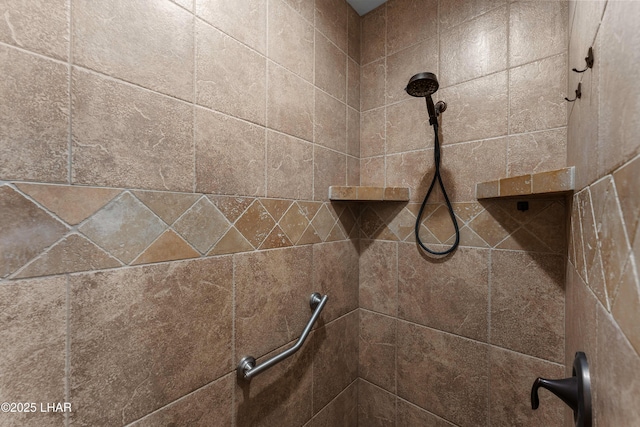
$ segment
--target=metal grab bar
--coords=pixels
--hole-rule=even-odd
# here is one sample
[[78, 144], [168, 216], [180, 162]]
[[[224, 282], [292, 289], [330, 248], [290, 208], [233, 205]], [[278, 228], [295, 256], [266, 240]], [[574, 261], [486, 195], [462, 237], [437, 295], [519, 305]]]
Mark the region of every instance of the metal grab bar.
[[249, 380], [253, 377], [266, 370], [297, 352], [301, 348], [325, 305], [328, 299], [328, 295], [321, 296], [319, 293], [312, 293], [310, 300], [310, 307], [314, 311], [309, 321], [305, 327], [295, 345], [283, 352], [256, 366], [256, 359], [251, 356], [246, 356], [241, 359], [237, 368], [237, 374], [239, 379], [244, 380]]

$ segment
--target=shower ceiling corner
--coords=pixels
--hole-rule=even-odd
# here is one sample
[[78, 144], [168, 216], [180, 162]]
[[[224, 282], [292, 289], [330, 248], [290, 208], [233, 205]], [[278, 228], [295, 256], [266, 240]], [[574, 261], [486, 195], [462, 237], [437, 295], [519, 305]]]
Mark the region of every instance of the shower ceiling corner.
[[356, 11], [360, 16], [362, 16], [386, 2], [386, 0], [346, 0]]

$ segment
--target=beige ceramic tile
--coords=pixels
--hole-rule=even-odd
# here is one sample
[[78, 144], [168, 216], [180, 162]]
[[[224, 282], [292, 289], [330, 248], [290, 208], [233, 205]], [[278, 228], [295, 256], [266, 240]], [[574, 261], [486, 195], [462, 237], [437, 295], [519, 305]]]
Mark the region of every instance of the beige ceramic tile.
[[392, 316], [396, 316], [397, 310], [397, 247], [396, 243], [371, 240], [372, 241], [360, 240], [360, 264], [359, 307], [371, 310]]
[[313, 149], [312, 144], [280, 133], [269, 131], [267, 135], [267, 196], [272, 197], [280, 197], [309, 200], [313, 194]]
[[569, 191], [574, 189], [574, 170], [571, 168], [563, 168], [561, 169], [551, 170], [546, 172], [542, 172], [532, 175], [532, 192], [535, 194], [543, 193], [564, 192]]
[[286, 4], [287, 3], [309, 22], [314, 23], [314, 3], [303, 0], [285, 0]]
[[429, 119], [426, 107], [423, 98], [412, 98], [405, 94], [405, 99], [401, 102], [391, 105], [386, 108], [386, 153], [390, 154], [408, 151], [430, 148], [434, 147], [434, 134], [433, 129], [429, 124]]
[[378, 387], [367, 381], [360, 379], [358, 386], [359, 390], [358, 411], [358, 425], [363, 425], [375, 427], [395, 426], [396, 412], [395, 399], [394, 395]]
[[198, 0], [196, 4], [196, 12], [197, 16], [210, 23], [225, 33], [263, 54], [266, 53], [267, 15], [267, 0], [252, 0], [244, 1], [240, 3], [234, 0]]
[[[341, 101], [346, 102], [347, 64], [347, 55], [337, 47], [318, 31], [316, 31], [315, 48], [315, 85], [319, 88], [330, 94]], [[321, 0], [324, 1], [335, 1], [333, 0]]]
[[447, 103], [447, 111], [442, 114], [440, 122], [442, 131], [442, 143], [447, 144], [464, 141], [484, 139], [491, 137], [506, 135], [508, 128], [508, 76], [506, 71], [494, 74], [454, 86], [439, 90], [435, 95], [434, 101], [443, 100]]
[[358, 423], [358, 382], [356, 381], [350, 385], [333, 400], [322, 409], [312, 420], [308, 427], [330, 427], [338, 425], [351, 426], [356, 426]]
[[362, 112], [375, 108], [383, 106], [385, 101], [385, 77], [386, 71], [385, 60], [381, 59], [371, 63], [361, 66], [361, 77], [360, 81], [361, 85], [361, 98], [360, 103]]
[[267, 96], [268, 110], [268, 127], [308, 141], [313, 141], [314, 105], [314, 90], [312, 85], [296, 75], [276, 65], [270, 63], [268, 67], [268, 92]]
[[[27, 54], [6, 46], [0, 46], [0, 73], [3, 77], [0, 82], [0, 92], [2, 99], [0, 106], [0, 119], [3, 124], [0, 130], [0, 176], [4, 179], [33, 180], [49, 182], [67, 182], [68, 176], [69, 95], [67, 66], [39, 57]], [[4, 12], [5, 21], [0, 24], [0, 35], [2, 32], [1, 25], [12, 19], [10, 10]]]
[[360, 157], [368, 157], [385, 154], [385, 132], [386, 110], [382, 108], [364, 112], [360, 114], [361, 118], [360, 135]]
[[618, 199], [622, 212], [628, 238], [632, 243], [640, 222], [640, 156], [613, 173]]
[[49, 56], [64, 60], [68, 59], [69, 39], [69, 16], [70, 2], [62, 0], [56, 0], [41, 4], [24, 2], [16, 0], [4, 1], [0, 9], [0, 13], [4, 18], [0, 23], [0, 41]]
[[362, 185], [385, 186], [385, 161], [384, 157], [377, 157], [375, 158], [364, 158], [360, 160], [360, 184]]
[[74, 63], [108, 75], [128, 81], [150, 89], [164, 93], [189, 101], [193, 101], [194, 19], [192, 14], [170, 2], [158, 2], [151, 0], [143, 0], [131, 3], [125, 0], [117, 0], [108, 2], [90, 2], [74, 1], [72, 19], [73, 42], [72, 51]]
[[401, 399], [397, 399], [397, 425], [405, 427], [420, 427], [424, 426], [443, 427], [453, 427], [454, 425], [441, 418], [436, 416], [413, 404]]
[[360, 66], [350, 57], [347, 62], [347, 104], [353, 108], [359, 111], [360, 107]]
[[[433, 149], [424, 150], [401, 154], [386, 156], [386, 185], [397, 187], [409, 187], [411, 196], [409, 200], [422, 202], [427, 192], [433, 172]], [[433, 192], [431, 201], [438, 201], [437, 193]]]
[[360, 151], [361, 147], [360, 142], [360, 123], [361, 117], [360, 113], [352, 108], [347, 108], [347, 146], [346, 150], [348, 155], [354, 156], [354, 160], [359, 161]]
[[0, 245], [3, 249], [0, 257], [2, 261], [0, 269], [0, 277], [5, 277], [21, 267], [63, 236], [67, 231], [67, 227], [47, 214], [30, 201], [8, 186], [0, 186], [0, 207], [3, 213], [0, 217]]
[[130, 194], [127, 192], [111, 202], [79, 227], [79, 231], [112, 255], [125, 263], [131, 262], [166, 229], [166, 224], [158, 218], [145, 206]]
[[18, 274], [19, 278], [53, 275], [82, 271], [95, 270], [117, 267], [123, 265], [118, 260], [110, 256], [105, 252], [87, 239], [77, 234], [71, 234], [50, 248], [48, 251], [32, 262]]
[[489, 251], [477, 249], [460, 248], [445, 262], [428, 262], [413, 244], [404, 243], [399, 245], [399, 259], [403, 260], [398, 267], [398, 303], [399, 317], [419, 324], [482, 341], [487, 341], [488, 333], [487, 315], [489, 296]]
[[[559, 363], [564, 363], [564, 264], [562, 256], [505, 251], [493, 251], [491, 262], [491, 343], [506, 348], [547, 360]], [[517, 282], [512, 279], [518, 277]]]
[[274, 227], [275, 222], [260, 202], [259, 200], [256, 200], [243, 214], [236, 222], [235, 225], [239, 232], [257, 249]]
[[322, 240], [326, 240], [334, 226], [336, 222], [335, 218], [333, 216], [327, 207], [323, 205], [315, 216], [312, 221], [313, 228], [317, 231], [318, 235]]
[[163, 192], [139, 191], [134, 191], [133, 194], [165, 222], [170, 225], [197, 201], [200, 195], [196, 194]]
[[88, 273], [70, 276], [70, 297], [71, 304], [69, 324], [70, 354], [70, 393], [73, 403], [84, 410], [71, 413], [72, 423], [91, 425], [111, 425], [133, 421], [210, 382], [233, 369], [232, 350], [232, 261], [227, 257], [123, 269], [107, 273]]
[[349, 57], [359, 64], [361, 64], [362, 37], [361, 33], [362, 27], [362, 19], [350, 5], [348, 8], [348, 53]]
[[611, 308], [611, 313], [631, 344], [636, 350], [640, 349], [640, 328], [638, 322], [638, 314], [640, 311], [640, 295], [639, 286], [634, 271], [634, 267], [630, 257], [627, 261], [619, 286], [617, 294]]
[[550, 129], [565, 126], [567, 122], [565, 94], [567, 76], [566, 53], [548, 58], [509, 70], [509, 110], [510, 134], [539, 130]]
[[97, 188], [73, 186], [49, 185], [24, 183], [16, 185], [19, 189], [34, 199], [69, 224], [74, 225], [78, 224], [90, 216], [101, 208], [118, 194], [119, 190], [103, 188]]
[[325, 322], [329, 322], [341, 316], [358, 308], [359, 259], [357, 247], [350, 241], [342, 241], [313, 245], [313, 290], [330, 296], [330, 302], [323, 312], [323, 318]]
[[508, 141], [508, 149], [507, 153], [508, 159], [507, 176], [515, 176], [559, 169], [566, 166], [567, 140], [567, 128], [561, 128], [543, 132], [529, 133], [509, 136]]
[[212, 202], [225, 216], [231, 223], [235, 222], [253, 202], [256, 199], [248, 197], [241, 197], [221, 196], [209, 195], [208, 197]]
[[377, 314], [364, 310], [360, 310], [359, 369], [358, 367], [359, 377], [379, 386], [395, 394], [396, 384], [396, 319]]
[[291, 241], [280, 227], [276, 225], [270, 233], [265, 239], [261, 245], [259, 249], [263, 250], [266, 249], [281, 248], [291, 246], [293, 245]]
[[231, 227], [227, 232], [214, 246], [210, 252], [206, 255], [212, 256], [213, 255], [221, 255], [241, 252], [245, 252], [254, 250], [253, 246], [249, 243], [235, 227]]
[[183, 239], [172, 230], [167, 230], [139, 256], [131, 263], [134, 265], [152, 263], [158, 262], [179, 260], [199, 257], [201, 255]]
[[196, 102], [201, 105], [262, 125], [266, 124], [266, 59], [262, 56], [239, 42], [205, 23], [198, 21], [196, 27], [197, 52], [196, 63]]
[[469, 227], [474, 231], [493, 248], [508, 236], [519, 228], [518, 222], [495, 204], [486, 204], [486, 210], [477, 216], [469, 223]]
[[302, 211], [301, 207], [296, 203], [294, 203], [279, 221], [279, 225], [289, 238], [294, 245], [300, 238], [309, 224], [309, 222]]
[[344, 52], [347, 52], [348, 17], [347, 12], [348, 6], [344, 0], [317, 0], [315, 3], [315, 22], [316, 28], [320, 31]]
[[507, 0], [453, 0], [439, 3], [439, 16], [441, 29], [446, 29], [460, 24], [485, 13], [492, 9], [496, 8], [505, 4]]
[[301, 15], [283, 1], [279, 0], [269, 3], [269, 23], [268, 27], [269, 35], [268, 40], [269, 58], [311, 82], [313, 81], [314, 69], [314, 33], [313, 24], [304, 19]]
[[407, 46], [412, 45], [422, 40], [434, 37], [437, 33], [437, 7], [438, 2], [434, 0], [426, 0], [418, 2], [410, 0], [390, 0], [387, 5], [387, 55], [395, 52]]
[[193, 8], [195, 0], [170, 0], [177, 4], [181, 6], [189, 11], [193, 11]]
[[329, 187], [333, 185], [346, 185], [346, 155], [316, 146], [314, 148], [314, 200], [328, 200], [328, 195]]
[[233, 374], [229, 374], [170, 404], [132, 424], [131, 427], [151, 427], [161, 425], [188, 425], [197, 427], [214, 426], [224, 426], [232, 424], [232, 402], [233, 384], [235, 379]]
[[208, 192], [220, 194], [261, 196], [265, 194], [265, 128], [221, 114], [198, 108], [196, 112], [196, 135], [195, 139], [197, 191]]
[[442, 32], [440, 43], [440, 75], [441, 85], [445, 87], [507, 69], [507, 7], [503, 6], [470, 21]]
[[193, 107], [185, 103], [109, 79], [75, 68], [72, 75], [73, 105], [73, 118], [72, 175], [73, 183], [93, 185], [180, 191], [193, 191]]
[[500, 179], [499, 185], [500, 189], [500, 196], [506, 196], [527, 195], [532, 193], [532, 180], [531, 175], [524, 175], [508, 178]]
[[[386, 103], [388, 104], [399, 101], [409, 99], [409, 95], [406, 93], [405, 89], [410, 79], [413, 75], [427, 71], [435, 73], [438, 62], [438, 47], [437, 40], [432, 38], [397, 52], [387, 57], [387, 74]], [[426, 112], [425, 106], [423, 104], [421, 111]], [[421, 98], [422, 104], [425, 103]]]
[[476, 183], [476, 198], [478, 199], [499, 197], [499, 183], [498, 179], [493, 181], [483, 182]]
[[[3, 385], [0, 391], [0, 398], [5, 402], [38, 402], [37, 410], [41, 402], [66, 402], [65, 383], [66, 309], [65, 305], [66, 279], [62, 277], [56, 278], [24, 280], [0, 287], [0, 309], [3, 314], [0, 323], [0, 338], [3, 343], [4, 349], [0, 358], [0, 380]], [[61, 426], [64, 422], [64, 413], [38, 413], [2, 413], [2, 423], [6, 425], [35, 426]]]
[[345, 104], [320, 90], [316, 89], [315, 96], [314, 142], [328, 148], [344, 153], [347, 147], [347, 108]]
[[362, 17], [362, 24], [361, 59], [361, 64], [364, 65], [381, 58], [385, 56], [386, 15], [386, 6], [379, 7]]
[[560, 1], [552, 2], [522, 1], [510, 4], [509, 31], [509, 60], [511, 66], [516, 66], [567, 51], [568, 2]]

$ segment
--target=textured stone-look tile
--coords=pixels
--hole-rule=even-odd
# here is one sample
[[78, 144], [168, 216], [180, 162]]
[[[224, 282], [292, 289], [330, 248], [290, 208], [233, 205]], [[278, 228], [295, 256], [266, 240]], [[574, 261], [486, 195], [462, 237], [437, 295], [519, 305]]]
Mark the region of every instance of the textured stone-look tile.
[[346, 2], [341, 0], [317, 0], [315, 3], [315, 22], [316, 28], [343, 51], [346, 52], [348, 48], [347, 43], [348, 31], [347, 27], [348, 23], [348, 17], [347, 12], [348, 6]]
[[607, 176], [590, 187], [594, 217], [594, 221], [597, 232], [598, 247], [600, 251], [607, 293], [610, 303], [612, 302], [624, 268], [630, 249], [627, 237], [625, 233], [624, 224], [614, 186], [614, 182], [611, 176]]
[[356, 186], [360, 185], [360, 159], [356, 157], [347, 156], [347, 185]]
[[267, 196], [272, 197], [281, 197], [297, 199], [311, 199], [313, 192], [313, 146], [305, 141], [282, 134], [269, 131], [267, 135]]
[[392, 393], [396, 392], [396, 319], [364, 310], [360, 310], [359, 368], [358, 369], [359, 377], [379, 386]]
[[284, 231], [291, 241], [294, 245], [300, 238], [309, 224], [309, 222], [298, 204], [294, 203], [279, 221], [280, 228]]
[[342, 102], [346, 102], [347, 63], [347, 56], [324, 36], [320, 32], [316, 31], [315, 64], [315, 85], [319, 88], [325, 91]]
[[[424, 72], [428, 70], [435, 73], [436, 65], [438, 62], [438, 44], [436, 38], [425, 41], [395, 53], [387, 57], [387, 72], [386, 103], [388, 104], [403, 100], [410, 99], [405, 89], [411, 77], [416, 74]], [[422, 105], [421, 112], [426, 116], [426, 107]], [[424, 104], [424, 100], [421, 97], [422, 104]]]
[[422, 427], [426, 426], [435, 427], [453, 427], [454, 425], [441, 418], [438, 417], [413, 404], [401, 399], [397, 399], [396, 403], [397, 407], [397, 424], [395, 425], [406, 427]]
[[335, 185], [346, 185], [346, 155], [316, 146], [314, 148], [314, 200], [328, 200], [328, 195], [329, 187]]
[[31, 263], [17, 275], [18, 278], [32, 277], [61, 274], [82, 271], [94, 270], [117, 267], [123, 264], [83, 237], [77, 234], [72, 234], [54, 245], [50, 250], [42, 255]]
[[[0, 117], [2, 124], [0, 131], [0, 175], [4, 179], [35, 180], [50, 182], [66, 182], [68, 173], [69, 94], [68, 83], [68, 69], [65, 65], [21, 52], [11, 48], [0, 46], [0, 73], [3, 77], [0, 83], [0, 93], [3, 101], [0, 105]], [[11, 11], [4, 11], [5, 23], [11, 19]], [[0, 35], [2, 31], [0, 22]]]
[[392, 242], [384, 242], [375, 240], [367, 241], [361, 240], [360, 266], [359, 307], [394, 316], [397, 312], [397, 244]]
[[356, 63], [361, 64], [361, 44], [362, 36], [361, 32], [362, 28], [362, 20], [356, 11], [349, 5], [348, 10], [348, 47], [347, 52], [350, 58], [354, 60]]
[[181, 216], [186, 211], [199, 199], [200, 194], [162, 192], [152, 191], [134, 191], [133, 194], [158, 216], [169, 225], [173, 224], [177, 218]]
[[507, 138], [498, 138], [496, 139], [473, 142], [466, 144], [458, 144], [443, 147], [442, 152], [441, 174], [448, 194], [450, 198], [459, 202], [468, 202], [475, 201], [475, 183], [493, 180], [503, 177], [507, 164]]
[[314, 65], [314, 32], [313, 25], [306, 20], [290, 6], [282, 1], [275, 1], [269, 4], [269, 23], [268, 28], [269, 58], [304, 78], [308, 81], [313, 81]]
[[488, 204], [485, 210], [473, 219], [468, 225], [473, 230], [493, 248], [513, 232], [519, 228], [519, 223], [496, 204]]
[[511, 66], [516, 66], [556, 54], [565, 52], [567, 48], [567, 33], [568, 11], [567, 2], [560, 1], [554, 2], [520, 1], [510, 4], [509, 31], [509, 60]]
[[476, 183], [476, 199], [490, 198], [494, 198], [499, 196], [499, 180], [493, 180], [495, 181], [482, 182]]
[[205, 197], [199, 200], [186, 212], [178, 219], [174, 225], [174, 229], [198, 250], [202, 253], [206, 253], [225, 233], [229, 227], [229, 223], [221, 212]]
[[391, 0], [387, 5], [387, 53], [389, 54], [399, 50], [407, 46], [412, 45], [422, 40], [436, 36], [437, 32], [437, 12], [438, 2], [434, 0], [426, 0], [417, 2], [412, 0]]
[[244, 213], [236, 222], [235, 226], [252, 245], [257, 248], [266, 238], [275, 225], [273, 218], [269, 214], [259, 200], [256, 200]]
[[360, 135], [360, 155], [362, 158], [385, 154], [385, 144], [386, 134], [385, 130], [386, 112], [384, 108], [367, 111], [360, 114], [361, 118]]
[[[312, 377], [314, 332], [312, 333], [301, 349], [295, 354], [256, 377], [249, 382], [243, 381], [237, 381], [235, 396], [235, 413], [237, 426], [242, 427], [264, 426], [275, 427], [286, 425], [302, 425], [312, 417]], [[259, 363], [285, 350], [290, 344], [259, 358], [253, 353]]]
[[636, 350], [640, 349], [640, 326], [637, 318], [640, 311], [640, 293], [638, 283], [634, 273], [634, 268], [629, 257], [625, 266], [615, 298], [611, 307], [611, 313], [631, 344]]
[[209, 195], [208, 197], [214, 204], [225, 216], [231, 223], [235, 222], [255, 200], [254, 198], [246, 197], [237, 197], [223, 196]]
[[385, 56], [386, 14], [386, 6], [375, 9], [362, 17], [362, 25], [361, 60], [361, 64], [364, 65], [381, 58]]
[[201, 255], [183, 239], [172, 230], [167, 230], [141, 254], [132, 263], [132, 265], [146, 264], [158, 262], [180, 260], [199, 257]]
[[[360, 119], [361, 121], [360, 113], [352, 108], [347, 108], [347, 144], [346, 153], [357, 158], [353, 160], [359, 161], [360, 151]], [[358, 101], [358, 109], [359, 107], [359, 99]]]
[[320, 90], [315, 90], [315, 97], [314, 142], [340, 152], [345, 153], [347, 144], [347, 108], [345, 104]]
[[225, 33], [263, 54], [266, 53], [267, 17], [267, 0], [252, 0], [240, 2], [233, 0], [198, 0], [196, 3], [196, 15], [210, 23]]
[[236, 350], [238, 355], [251, 355], [255, 357], [261, 356], [297, 338], [310, 317], [309, 299], [312, 292], [312, 247], [297, 247], [270, 251], [234, 255], [236, 291]]
[[566, 212], [565, 205], [560, 202], [555, 202], [540, 213], [532, 220], [526, 224], [526, 228], [534, 235], [549, 247], [552, 252], [564, 255], [566, 254], [567, 241], [566, 234]]
[[122, 269], [112, 272], [78, 274], [70, 277], [71, 303], [69, 326], [70, 342], [70, 392], [71, 400], [84, 410], [71, 413], [72, 423], [84, 425], [111, 425], [130, 422], [206, 384], [232, 369], [231, 351], [232, 327], [232, 259], [228, 257]]
[[313, 403], [314, 411], [318, 411], [334, 398], [358, 377], [358, 311], [354, 311], [349, 314], [338, 319], [318, 329], [315, 334], [314, 349], [313, 384]]
[[358, 279], [359, 275], [358, 264], [358, 253], [352, 242], [348, 241], [332, 242], [313, 246], [313, 291], [329, 295], [330, 302], [323, 311], [323, 318], [325, 322], [329, 322], [353, 310], [358, 308]]
[[22, 183], [16, 185], [19, 189], [37, 201], [66, 222], [71, 225], [75, 225], [83, 221], [101, 208], [118, 194], [119, 190], [112, 189], [72, 186], [37, 184]]
[[49, 56], [64, 60], [68, 58], [69, 34], [69, 2], [62, 0], [49, 1], [45, 4], [27, 3], [16, 0], [8, 0], [0, 8], [0, 14], [4, 18], [0, 23], [0, 41]]
[[193, 11], [194, 0], [170, 0], [177, 4], [181, 6], [189, 11]]
[[332, 427], [336, 426], [355, 427], [358, 425], [358, 382], [356, 381], [350, 385], [333, 400], [322, 409], [312, 420], [308, 427]]
[[631, 75], [640, 59], [640, 36], [635, 29], [637, 20], [640, 15], [640, 2], [616, 2], [607, 6], [599, 33], [601, 57], [599, 64], [599, 101], [598, 134], [598, 176], [604, 175], [627, 160], [640, 151], [637, 138], [632, 137], [640, 132], [640, 121], [636, 113], [640, 108], [640, 89], [636, 83], [622, 76]]
[[232, 403], [233, 383], [235, 378], [234, 374], [229, 374], [185, 396], [173, 403], [131, 424], [132, 427], [152, 427], [160, 425], [186, 425], [200, 427], [224, 427], [232, 424]]
[[360, 65], [355, 62], [352, 58], [349, 58], [347, 62], [347, 104], [351, 107], [359, 111], [360, 107]]
[[361, 66], [361, 98], [360, 103], [362, 112], [375, 108], [383, 106], [385, 101], [385, 79], [386, 69], [385, 60], [381, 59], [371, 63]]
[[442, 89], [437, 92], [436, 96], [447, 103], [447, 111], [441, 117], [442, 143], [447, 144], [464, 141], [477, 140], [506, 135], [508, 128], [508, 77], [507, 72], [500, 72], [488, 76], [476, 79], [454, 86]]
[[261, 196], [265, 194], [265, 128], [221, 114], [201, 109], [196, 109], [196, 139], [195, 137], [197, 191], [223, 194]]
[[399, 240], [403, 241], [410, 237], [414, 231], [416, 218], [410, 212], [408, 209], [402, 209], [398, 214], [394, 216], [388, 224], [389, 229], [397, 236]]
[[446, 29], [455, 26], [472, 19], [487, 12], [492, 9], [496, 8], [505, 4], [507, 0], [452, 0], [439, 4], [439, 16], [441, 29]]
[[[0, 287], [0, 338], [3, 344], [3, 351], [0, 357], [0, 381], [3, 385], [0, 391], [0, 398], [5, 402], [65, 402], [65, 360], [66, 310], [65, 305], [66, 279], [62, 277], [54, 278], [17, 281]], [[2, 413], [2, 425], [31, 426], [61, 426], [64, 421], [64, 415], [60, 413]]]
[[559, 169], [566, 166], [567, 136], [567, 132], [566, 128], [562, 128], [543, 132], [529, 133], [517, 135], [509, 136], [507, 154], [508, 158], [507, 173], [508, 176], [515, 176]]
[[196, 69], [196, 102], [201, 105], [253, 122], [264, 125], [266, 121], [266, 81], [264, 77], [266, 72], [266, 59], [262, 56], [227, 35], [198, 20], [196, 27], [197, 48]]
[[613, 173], [616, 190], [623, 217], [626, 231], [631, 243], [633, 244], [633, 239], [640, 223], [640, 156]]
[[73, 39], [72, 51], [74, 63], [139, 85], [189, 101], [193, 101], [194, 20], [190, 13], [170, 2], [158, 2], [147, 0], [132, 2], [118, 0], [109, 2], [97, 2], [75, 1], [73, 5], [72, 23]]
[[74, 68], [72, 84], [74, 94], [72, 103], [73, 113], [73, 183], [83, 184], [150, 189], [191, 191], [193, 184], [193, 107], [179, 101], [95, 75]]
[[379, 427], [396, 426], [396, 400], [394, 395], [364, 380], [360, 379], [358, 382], [358, 426], [364, 426]]
[[557, 252], [541, 241], [536, 235], [524, 228], [520, 228], [495, 247], [498, 249], [506, 249], [533, 252], [541, 252], [546, 253], [553, 252]]
[[231, 227], [223, 237], [218, 241], [207, 255], [211, 256], [214, 255], [221, 255], [242, 252], [246, 252], [254, 250], [253, 246], [248, 242], [245, 238], [235, 227]]
[[277, 224], [274, 228], [261, 244], [259, 249], [263, 250], [266, 249], [281, 248], [294, 245], [293, 244], [284, 232]]
[[587, 355], [591, 372], [597, 381], [595, 390], [594, 409], [598, 423], [602, 422], [614, 426], [633, 425], [640, 417], [640, 408], [637, 404], [637, 397], [640, 393], [640, 384], [637, 373], [640, 369], [640, 359], [637, 352], [631, 347], [621, 331], [616, 327], [615, 323], [601, 306], [597, 308], [597, 354], [594, 359], [592, 353]]
[[564, 378], [564, 369], [563, 365], [551, 363], [496, 347], [491, 347], [489, 351], [490, 368], [490, 413], [491, 425], [508, 427], [517, 425], [536, 426], [542, 427], [546, 426], [563, 427], [563, 412], [565, 405], [554, 395], [545, 391], [539, 390], [540, 406], [536, 411], [532, 411], [529, 404], [531, 393], [531, 384], [536, 377], [551, 379]]
[[313, 22], [314, 20], [314, 12], [315, 14], [314, 3], [303, 0], [283, 0], [288, 4], [308, 21]]
[[279, 221], [291, 205], [293, 203], [289, 200], [271, 199], [261, 199], [262, 204], [272, 217], [275, 221]]
[[532, 253], [493, 251], [491, 262], [491, 343], [516, 351], [559, 363], [564, 362], [564, 265], [562, 257], [558, 255], [536, 254]]
[[0, 217], [0, 245], [3, 249], [0, 255], [0, 277], [5, 277], [19, 268], [35, 257], [44, 249], [58, 240], [66, 233], [67, 229], [62, 223], [56, 220], [8, 186], [1, 186], [0, 191], [0, 209], [3, 213]]
[[432, 148], [434, 144], [434, 134], [429, 122], [428, 114], [425, 106], [423, 98], [411, 98], [406, 96], [404, 101], [391, 105], [386, 108], [386, 153], [389, 154], [422, 149]]
[[270, 63], [268, 67], [268, 92], [267, 97], [268, 109], [267, 113], [268, 117], [267, 125], [271, 128], [309, 141], [313, 141], [314, 105], [314, 90], [312, 85], [296, 75], [276, 65]]
[[487, 392], [488, 370], [488, 346], [459, 337], [409, 323], [398, 321], [398, 341], [397, 356], [398, 396], [420, 406], [430, 412], [461, 426], [477, 426], [486, 423], [488, 397]]
[[503, 6], [470, 21], [442, 32], [441, 38], [440, 63], [440, 77], [442, 86], [448, 86], [502, 70], [507, 69], [507, 7]]
[[487, 317], [489, 290], [488, 282], [489, 268], [489, 251], [480, 249], [460, 248], [455, 254], [443, 261], [436, 261], [425, 259], [412, 243], [399, 244], [398, 258], [403, 260], [398, 267], [398, 310], [400, 318], [445, 331], [486, 342], [488, 332]]
[[510, 133], [520, 133], [530, 131], [549, 129], [567, 125], [566, 103], [564, 99], [566, 88], [567, 71], [566, 62], [566, 53], [511, 69], [509, 73], [509, 86], [510, 98], [509, 103], [510, 117]]
[[[433, 149], [424, 150], [386, 156], [386, 185], [397, 187], [410, 187], [410, 201], [421, 202], [426, 194], [433, 174]], [[436, 190], [433, 195], [439, 195]], [[431, 200], [437, 201], [439, 199], [435, 198]]]
[[110, 203], [78, 228], [78, 230], [111, 254], [125, 263], [129, 263], [134, 259], [166, 229], [166, 225], [139, 201], [127, 192]]
[[377, 157], [375, 158], [364, 158], [360, 160], [360, 185], [365, 186], [378, 186], [383, 187], [385, 184], [385, 157]]

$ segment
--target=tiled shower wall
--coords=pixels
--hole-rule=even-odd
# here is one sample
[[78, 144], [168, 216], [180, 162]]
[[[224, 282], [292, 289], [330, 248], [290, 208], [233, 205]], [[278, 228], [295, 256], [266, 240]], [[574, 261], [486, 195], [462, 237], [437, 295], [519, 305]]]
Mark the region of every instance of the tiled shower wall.
[[[530, 389], [536, 376], [562, 378], [565, 360], [564, 278], [566, 245], [566, 201], [562, 197], [529, 200], [528, 211], [516, 210], [516, 200], [475, 200], [475, 183], [565, 167], [567, 130], [566, 109], [568, 3], [544, 1], [423, 1], [391, 0], [363, 18], [361, 58], [361, 185], [410, 186], [412, 198], [408, 204], [370, 203], [361, 213], [359, 388], [359, 425], [466, 426], [563, 425], [563, 403], [544, 391], [539, 411], [530, 410]], [[423, 99], [409, 97], [403, 90], [411, 76], [424, 70], [436, 73], [441, 84], [433, 99], [447, 101], [447, 110], [441, 115], [442, 174], [461, 228], [461, 247], [451, 256], [437, 260], [422, 254], [414, 242], [413, 227], [419, 206], [429, 185], [433, 167], [433, 137]], [[453, 242], [453, 227], [437, 190], [425, 212], [421, 238], [434, 249], [443, 250]]]
[[[356, 424], [358, 296], [357, 208], [347, 205], [332, 206], [327, 200], [328, 186], [359, 183], [359, 105], [360, 17], [342, 0], [196, 0], [157, 0], [115, 1], [58, 0], [43, 2], [8, 1], [0, 4], [0, 302], [1, 310], [0, 401], [72, 402], [72, 413], [0, 414], [0, 425], [294, 425]], [[313, 290], [331, 295], [319, 325], [302, 352], [248, 385], [237, 385], [234, 370], [241, 355], [263, 356], [296, 339], [309, 317], [309, 296]]]
[[[636, 25], [640, 17], [640, 4], [632, 1], [577, 1], [570, 3], [570, 33], [569, 48], [570, 66], [581, 68], [589, 46], [593, 47], [595, 59], [594, 68], [582, 74], [571, 74], [568, 91], [582, 83], [582, 98], [568, 109], [568, 164], [576, 166], [577, 184], [571, 214], [571, 243], [567, 268], [566, 333], [566, 356], [568, 365], [575, 351], [585, 351], [592, 366], [595, 426], [637, 425], [640, 421], [640, 292], [639, 288], [640, 242], [640, 143], [637, 136], [640, 131], [640, 83], [632, 78], [640, 61], [640, 37]], [[566, 426], [573, 425], [568, 418]]]

